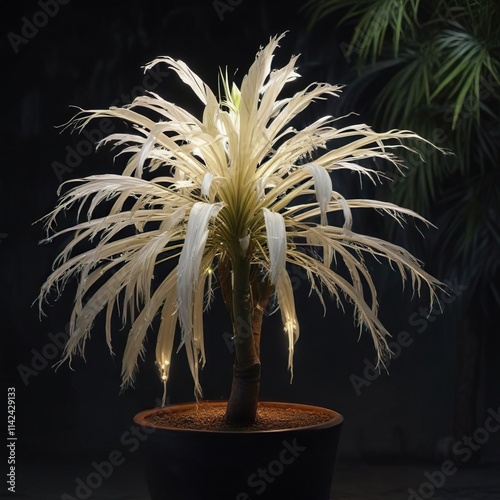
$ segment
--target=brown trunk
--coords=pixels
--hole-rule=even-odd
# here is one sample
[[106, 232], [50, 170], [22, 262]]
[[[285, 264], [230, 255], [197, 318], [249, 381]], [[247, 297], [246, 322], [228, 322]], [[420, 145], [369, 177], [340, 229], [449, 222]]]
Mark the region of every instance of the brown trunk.
[[252, 329], [254, 341], [256, 348], [257, 354], [260, 358], [260, 344], [262, 325], [264, 317], [264, 314], [268, 304], [274, 288], [271, 285], [268, 280], [261, 281], [257, 278], [252, 281], [252, 292], [255, 306], [254, 307], [252, 321]]
[[233, 380], [225, 417], [227, 422], [231, 424], [248, 425], [255, 422], [260, 384], [260, 361], [253, 334], [253, 317], [250, 280], [250, 263], [242, 258], [233, 263], [233, 301], [232, 305], [234, 334], [235, 360], [233, 371]]

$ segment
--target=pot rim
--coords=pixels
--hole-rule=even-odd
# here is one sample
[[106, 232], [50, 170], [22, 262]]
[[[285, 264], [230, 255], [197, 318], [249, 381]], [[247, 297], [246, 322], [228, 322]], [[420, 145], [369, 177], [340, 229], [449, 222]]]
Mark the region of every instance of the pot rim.
[[143, 427], [148, 427], [153, 429], [188, 433], [209, 433], [232, 434], [255, 434], [278, 433], [294, 431], [307, 430], [323, 429], [337, 426], [342, 424], [344, 420], [343, 415], [336, 411], [325, 407], [307, 404], [289, 402], [273, 401], [259, 401], [258, 406], [264, 406], [282, 408], [296, 408], [302, 410], [329, 414], [332, 418], [328, 421], [307, 426], [285, 428], [281, 429], [257, 430], [221, 430], [193, 429], [170, 426], [160, 426], [147, 422], [145, 419], [152, 414], [159, 413], [181, 411], [186, 408], [204, 405], [221, 406], [227, 405], [227, 401], [221, 400], [206, 400], [198, 402], [192, 402], [178, 403], [165, 406], [147, 409], [136, 414], [133, 419], [135, 423]]

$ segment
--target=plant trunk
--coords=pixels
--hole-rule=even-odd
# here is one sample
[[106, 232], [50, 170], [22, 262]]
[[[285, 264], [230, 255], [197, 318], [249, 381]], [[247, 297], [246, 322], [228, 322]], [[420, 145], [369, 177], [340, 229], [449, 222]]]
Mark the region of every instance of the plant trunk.
[[254, 340], [252, 306], [250, 280], [250, 264], [246, 259], [242, 258], [233, 263], [233, 308], [235, 359], [233, 370], [233, 380], [225, 418], [228, 423], [238, 425], [250, 425], [255, 422], [260, 385], [260, 361], [256, 344]]
[[266, 309], [274, 289], [268, 280], [259, 281], [258, 279], [252, 280], [251, 287], [252, 285], [253, 305], [252, 330], [256, 349], [257, 355], [260, 359], [260, 344], [262, 325]]

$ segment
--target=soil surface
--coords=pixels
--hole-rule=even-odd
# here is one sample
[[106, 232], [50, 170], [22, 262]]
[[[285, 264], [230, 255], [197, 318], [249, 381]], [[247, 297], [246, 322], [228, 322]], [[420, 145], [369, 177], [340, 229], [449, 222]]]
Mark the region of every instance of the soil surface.
[[224, 419], [225, 405], [217, 406], [211, 406], [201, 403], [190, 409], [174, 412], [164, 411], [146, 417], [146, 421], [159, 427], [170, 427], [188, 429], [219, 431], [256, 431], [277, 430], [311, 426], [329, 421], [333, 418], [328, 414], [294, 408], [277, 408], [258, 405], [256, 424], [248, 426], [236, 426], [227, 424]]

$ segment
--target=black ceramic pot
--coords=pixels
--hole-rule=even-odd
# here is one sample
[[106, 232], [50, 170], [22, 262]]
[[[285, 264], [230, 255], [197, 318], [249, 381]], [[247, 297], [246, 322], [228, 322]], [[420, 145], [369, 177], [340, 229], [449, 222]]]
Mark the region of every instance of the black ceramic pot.
[[[144, 411], [135, 416], [134, 421], [142, 427], [148, 437], [143, 444], [145, 469], [151, 500], [268, 500], [330, 500], [336, 454], [343, 416], [329, 409], [314, 406], [297, 404], [263, 402], [259, 404], [280, 408], [294, 408], [325, 413], [331, 416], [331, 420], [313, 426], [271, 431], [210, 431], [169, 428], [156, 428], [144, 419], [157, 411], [174, 411], [185, 408], [190, 405], [176, 405]], [[214, 402], [209, 404], [225, 406], [226, 402]]]

